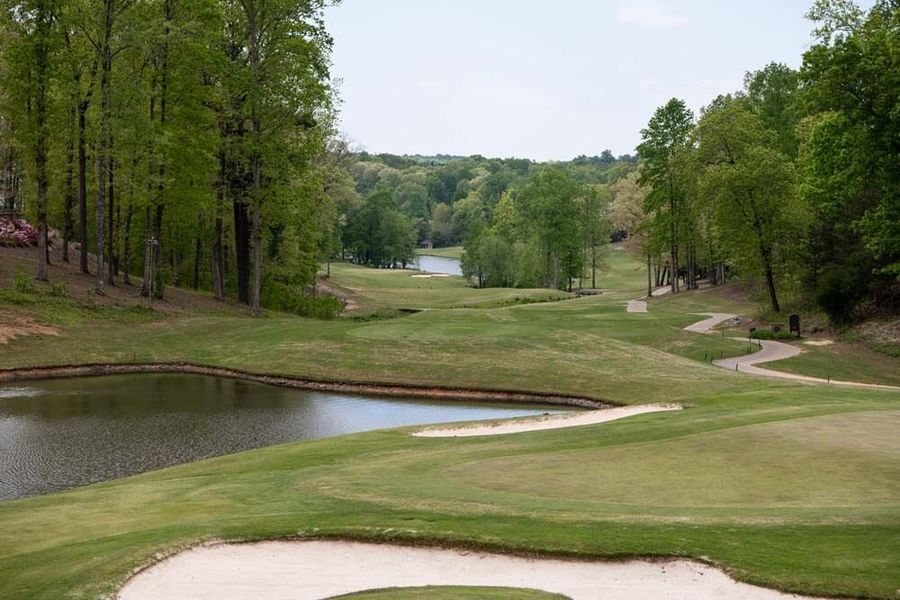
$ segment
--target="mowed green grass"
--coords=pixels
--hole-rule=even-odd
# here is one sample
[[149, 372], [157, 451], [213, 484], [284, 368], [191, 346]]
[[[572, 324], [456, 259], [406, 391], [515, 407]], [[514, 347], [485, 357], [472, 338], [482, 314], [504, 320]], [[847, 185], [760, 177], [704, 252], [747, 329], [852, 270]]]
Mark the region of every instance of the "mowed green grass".
[[347, 263], [332, 264], [330, 282], [351, 295], [361, 306], [360, 313], [372, 312], [382, 309], [400, 309], [421, 310], [439, 308], [489, 307], [522, 303], [555, 301], [570, 298], [571, 294], [555, 290], [541, 289], [518, 289], [502, 288], [478, 289], [471, 287], [465, 278], [457, 276], [429, 276], [413, 270], [391, 269], [375, 269]]
[[464, 250], [463, 246], [454, 246], [449, 247], [426, 249], [420, 249], [416, 250], [416, 254], [421, 255], [442, 257], [447, 258], [460, 259]]
[[296, 536], [448, 544], [551, 555], [584, 557], [673, 556], [704, 557], [725, 567], [741, 580], [806, 593], [892, 598], [900, 583], [900, 502], [896, 490], [900, 461], [896, 432], [897, 394], [865, 390], [832, 391], [809, 386], [785, 386], [776, 393], [765, 390], [707, 398], [702, 406], [679, 412], [645, 415], [603, 425], [484, 438], [450, 439], [412, 438], [406, 430], [390, 430], [273, 447], [164, 470], [58, 494], [0, 503], [0, 597], [22, 598], [95, 597], [112, 592], [132, 569], [163, 553], [211, 539], [259, 539]]
[[373, 600], [516, 600], [568, 600], [567, 596], [534, 590], [513, 588], [482, 587], [438, 586], [412, 588], [393, 588], [363, 592], [339, 596], [334, 599]]
[[900, 365], [897, 358], [868, 348], [859, 343], [839, 342], [833, 345], [816, 347], [797, 342], [793, 344], [804, 350], [802, 354], [795, 357], [767, 364], [766, 368], [836, 380], [884, 384], [900, 386]]
[[[803, 385], [727, 372], [702, 363], [708, 356], [745, 352], [745, 345], [719, 335], [696, 335], [681, 330], [706, 310], [740, 313], [754, 308], [710, 290], [650, 301], [650, 314], [625, 314], [628, 290], [564, 302], [472, 309], [433, 310], [393, 320], [321, 322], [276, 314], [263, 318], [211, 315], [121, 319], [69, 307], [58, 337], [25, 337], [0, 348], [0, 367], [81, 362], [188, 361], [268, 373], [361, 381], [531, 390], [584, 395], [619, 403], [681, 402], [690, 408], [679, 412], [648, 414], [602, 425], [483, 438], [431, 439], [409, 437], [408, 430], [383, 431], [267, 448], [57, 494], [0, 503], [0, 598], [97, 597], [112, 593], [133, 569], [163, 554], [206, 540], [321, 536], [444, 544], [576, 557], [686, 556], [717, 562], [741, 580], [811, 594], [895, 598], [900, 585], [900, 458], [897, 433], [900, 393]], [[27, 304], [3, 306], [27, 314]]]

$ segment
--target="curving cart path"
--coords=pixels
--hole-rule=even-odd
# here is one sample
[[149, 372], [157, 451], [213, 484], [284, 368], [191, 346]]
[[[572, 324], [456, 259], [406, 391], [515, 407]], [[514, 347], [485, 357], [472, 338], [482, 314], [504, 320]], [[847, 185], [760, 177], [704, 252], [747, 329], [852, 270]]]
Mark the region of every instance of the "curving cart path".
[[[900, 387], [880, 384], [870, 384], [855, 382], [832, 380], [761, 368], [756, 365], [777, 361], [793, 357], [802, 353], [801, 349], [786, 343], [769, 340], [757, 340], [761, 350], [752, 354], [712, 361], [714, 365], [731, 371], [811, 383], [820, 383], [844, 386], [892, 390], [900, 390]], [[696, 333], [705, 334], [718, 325], [729, 320], [737, 317], [737, 315], [726, 313], [695, 313], [708, 317], [683, 329]], [[740, 341], [745, 341], [744, 338], [731, 338]]]
[[[649, 296], [644, 296], [638, 299], [630, 300], [626, 303], [626, 313], [648, 313], [648, 308], [646, 300]], [[670, 293], [671, 288], [667, 286], [664, 286], [653, 289], [653, 297], [661, 296]]]
[[684, 560], [608, 562], [581, 562], [547, 559], [534, 559], [470, 551], [331, 541], [295, 541], [205, 546], [182, 552], [138, 574], [124, 585], [118, 596], [119, 600], [190, 600], [202, 599], [233, 600], [264, 597], [268, 600], [315, 600], [371, 589], [449, 585], [530, 588], [563, 594], [575, 600], [655, 600], [682, 598], [697, 600], [779, 600], [805, 598], [734, 581], [719, 569], [700, 563]]

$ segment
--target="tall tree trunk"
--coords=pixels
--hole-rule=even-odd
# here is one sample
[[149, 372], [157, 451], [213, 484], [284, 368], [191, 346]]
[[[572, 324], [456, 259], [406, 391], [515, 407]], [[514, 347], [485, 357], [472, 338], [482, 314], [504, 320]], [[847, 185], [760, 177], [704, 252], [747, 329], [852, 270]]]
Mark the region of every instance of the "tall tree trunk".
[[[152, 142], [148, 142], [147, 154], [148, 158], [147, 201], [144, 217], [144, 259], [142, 285], [140, 293], [142, 297], [149, 298], [151, 294], [151, 288], [153, 277], [154, 229], [151, 214], [151, 206], [155, 203], [153, 177], [156, 169], [153, 159], [154, 147]], [[156, 119], [156, 97], [152, 92], [149, 99], [149, 121], [151, 125]], [[156, 88], [154, 83], [150, 88]]]
[[[114, 179], [114, 173], [115, 165], [114, 160], [110, 159], [108, 171], [108, 205], [107, 209], [108, 221], [107, 249], [108, 263], [108, 268], [107, 281], [108, 285], [114, 286], [116, 273], [115, 240], [115, 224], [114, 217], [116, 208], [115, 204]], [[110, 137], [110, 144], [112, 147], [112, 137]], [[112, 149], [110, 146], [110, 154]]]
[[89, 274], [88, 239], [87, 181], [86, 125], [86, 114], [89, 106], [83, 102], [78, 107], [78, 137], [77, 141], [78, 163], [78, 193], [79, 215], [80, 269], [82, 273]]
[[153, 293], [157, 299], [162, 299], [164, 296], [165, 283], [162, 277], [161, 271], [163, 242], [162, 241], [164, 205], [157, 202], [154, 223], [155, 243], [154, 254], [155, 258], [152, 265], [154, 286]]
[[47, 1], [38, 2], [36, 18], [35, 69], [34, 78], [37, 86], [35, 104], [35, 159], [37, 192], [38, 248], [39, 256], [37, 274], [37, 280], [48, 281], [48, 239], [47, 206], [48, 171], [47, 164], [48, 129], [47, 124], [47, 95], [49, 83], [49, 44], [53, 17], [50, 12]]
[[780, 307], [776, 292], [772, 263], [771, 250], [761, 244], [761, 255], [763, 260], [766, 283], [770, 299], [772, 310], [777, 313], [780, 312]]
[[647, 281], [648, 289], [647, 296], [651, 298], [653, 294], [652, 267], [651, 255], [648, 251], [647, 256]]
[[109, 158], [110, 132], [111, 91], [110, 86], [112, 55], [111, 49], [113, 20], [115, 11], [115, 0], [104, 0], [103, 29], [100, 43], [101, 65], [101, 71], [100, 90], [101, 94], [100, 125], [96, 162], [96, 178], [97, 184], [95, 213], [96, 221], [95, 225], [97, 238], [96, 243], [97, 250], [96, 265], [96, 292], [100, 294], [104, 293], [104, 263], [106, 192], [106, 184]]
[[153, 224], [151, 216], [151, 209], [148, 203], [145, 209], [144, 222], [144, 255], [143, 278], [141, 290], [141, 296], [148, 298], [151, 296], [151, 291], [153, 272], [153, 261], [154, 247]]
[[[253, 260], [253, 267], [250, 309], [255, 314], [259, 314], [261, 309], [260, 303], [262, 261], [261, 216], [261, 208], [258, 201], [254, 205], [252, 215], [251, 228]], [[259, 190], [258, 178], [260, 177], [258, 161], [254, 168], [254, 189]]]
[[[165, 204], [165, 192], [166, 158], [165, 154], [161, 154], [160, 159], [155, 224], [154, 230], [156, 239], [155, 259], [153, 265], [154, 294], [159, 300], [164, 297], [165, 282], [161, 270], [163, 246], [163, 216]], [[171, 0], [165, 0], [163, 4], [164, 20], [164, 40], [162, 46], [160, 69], [160, 80], [159, 119], [160, 129], [164, 131], [167, 121], [169, 68], [168, 60], [169, 49], [168, 38], [170, 30], [171, 14]]]
[[253, 86], [250, 97], [251, 107], [251, 122], [253, 137], [253, 154], [251, 162], [253, 194], [252, 195], [253, 207], [251, 228], [253, 259], [253, 269], [250, 308], [254, 314], [260, 314], [260, 303], [262, 260], [261, 219], [262, 187], [262, 162], [260, 146], [261, 142], [262, 126], [258, 105], [260, 101], [260, 34], [257, 21], [258, 14], [255, 0], [248, 0], [244, 3], [248, 25], [248, 54]]
[[70, 263], [69, 246], [73, 234], [74, 222], [72, 213], [75, 201], [74, 194], [75, 131], [75, 123], [77, 116], [77, 107], [73, 104], [70, 112], [69, 125], [66, 147], [66, 157], [67, 163], [65, 184], [64, 217], [62, 257], [63, 262]]
[[217, 195], [212, 253], [212, 263], [211, 267], [212, 275], [212, 284], [214, 296], [217, 300], [224, 300], [224, 266], [223, 231], [223, 219], [222, 212], [225, 201], [225, 192], [227, 184], [226, 161], [224, 152], [220, 152], [220, 165], [219, 188]]
[[235, 266], [237, 274], [238, 298], [241, 303], [250, 305], [250, 225], [247, 207], [244, 202], [238, 201], [233, 203], [235, 234]]
[[122, 251], [122, 261], [123, 281], [125, 285], [131, 285], [130, 275], [131, 259], [131, 231], [134, 207], [130, 200], [128, 206], [126, 213]]
[[203, 229], [204, 222], [203, 222], [202, 213], [198, 218], [198, 232], [195, 238], [195, 246], [193, 270], [193, 279], [192, 286], [194, 290], [199, 289], [200, 281], [200, 264], [202, 256], [202, 242], [200, 233]]

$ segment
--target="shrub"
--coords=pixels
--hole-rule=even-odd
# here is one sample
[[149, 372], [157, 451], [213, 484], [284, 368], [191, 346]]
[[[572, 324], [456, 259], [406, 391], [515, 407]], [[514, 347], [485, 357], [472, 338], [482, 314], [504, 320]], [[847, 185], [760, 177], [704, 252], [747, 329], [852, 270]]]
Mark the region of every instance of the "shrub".
[[31, 276], [18, 269], [14, 275], [12, 287], [15, 291], [24, 294], [33, 291], [34, 286], [34, 282]]
[[38, 231], [23, 219], [14, 219], [0, 218], [0, 246], [24, 247], [37, 245], [38, 239]]
[[263, 306], [275, 310], [289, 312], [306, 317], [320, 319], [334, 319], [340, 314], [344, 307], [340, 300], [331, 296], [314, 296], [307, 294], [298, 286], [292, 286], [279, 282], [271, 282], [264, 287], [261, 299]]
[[67, 296], [67, 289], [65, 283], [50, 283], [50, 295], [58, 297], [63, 297]]
[[791, 332], [784, 330], [779, 331], [767, 330], [758, 330], [751, 333], [750, 336], [752, 339], [769, 340], [788, 340], [796, 338]]
[[840, 267], [834, 267], [825, 271], [821, 276], [816, 294], [816, 302], [826, 312], [833, 323], [840, 324], [846, 323], [851, 320], [854, 309], [863, 297], [866, 292], [865, 286], [861, 280], [859, 269]]

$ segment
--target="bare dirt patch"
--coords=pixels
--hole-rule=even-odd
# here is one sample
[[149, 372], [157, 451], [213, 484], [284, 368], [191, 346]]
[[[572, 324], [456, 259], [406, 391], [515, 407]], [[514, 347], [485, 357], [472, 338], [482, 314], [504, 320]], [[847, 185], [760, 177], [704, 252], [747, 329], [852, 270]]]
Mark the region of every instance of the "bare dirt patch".
[[4, 319], [0, 319], [0, 344], [6, 344], [17, 337], [38, 336], [48, 335], [51, 336], [60, 336], [59, 331], [52, 327], [36, 323], [26, 319], [22, 319], [11, 322]]

